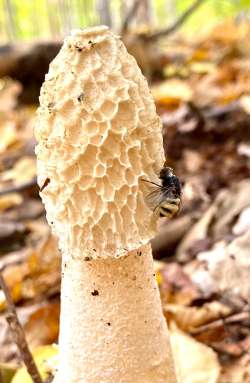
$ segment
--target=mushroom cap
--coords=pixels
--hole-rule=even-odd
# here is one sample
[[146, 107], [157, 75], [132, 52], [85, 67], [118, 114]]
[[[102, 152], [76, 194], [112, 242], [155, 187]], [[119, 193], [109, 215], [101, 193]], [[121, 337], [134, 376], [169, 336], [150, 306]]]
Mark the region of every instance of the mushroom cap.
[[133, 57], [129, 55], [122, 41], [105, 26], [75, 30], [65, 40], [62, 48], [51, 64], [40, 93], [40, 106], [38, 110], [35, 134], [38, 144], [36, 148], [38, 172], [38, 182], [41, 196], [46, 208], [48, 222], [58, 237], [61, 250], [86, 259], [114, 257], [122, 256], [148, 242], [155, 233], [155, 224], [152, 214], [145, 201], [149, 186], [141, 178], [157, 181], [157, 176], [164, 162], [160, 117], [156, 113], [154, 102], [147, 83]]

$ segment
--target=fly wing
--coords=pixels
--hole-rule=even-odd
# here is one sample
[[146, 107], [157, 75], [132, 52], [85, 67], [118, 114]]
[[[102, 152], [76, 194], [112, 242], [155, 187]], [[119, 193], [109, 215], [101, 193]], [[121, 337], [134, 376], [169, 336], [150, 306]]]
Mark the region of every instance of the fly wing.
[[155, 188], [153, 191], [148, 194], [146, 198], [146, 202], [148, 206], [151, 210], [155, 210], [164, 200], [165, 202], [167, 192], [168, 192], [167, 188], [158, 187], [160, 188]]

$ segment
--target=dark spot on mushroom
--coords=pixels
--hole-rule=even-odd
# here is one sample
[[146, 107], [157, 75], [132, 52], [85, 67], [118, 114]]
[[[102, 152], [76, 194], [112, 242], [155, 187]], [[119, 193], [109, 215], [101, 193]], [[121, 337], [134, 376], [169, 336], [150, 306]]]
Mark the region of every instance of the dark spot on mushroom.
[[93, 251], [96, 252], [96, 250], [97, 249], [93, 248]]
[[84, 258], [84, 261], [90, 261], [91, 259], [91, 258], [87, 256], [87, 257]]
[[232, 260], [235, 260], [236, 259], [235, 255], [231, 254], [229, 255]]
[[115, 282], [113, 280], [112, 284], [115, 285]]
[[90, 44], [92, 48], [96, 43], [92, 42], [94, 41], [89, 40], [88, 43], [89, 44]]
[[52, 112], [55, 105], [53, 102], [49, 102], [47, 106], [49, 111], [50, 114]]
[[50, 182], [50, 178], [46, 178], [46, 179], [43, 184], [41, 188], [40, 187], [40, 191], [43, 191], [47, 186]]
[[137, 256], [141, 256], [142, 254], [142, 252], [140, 250], [137, 254], [139, 255]]
[[78, 102], [83, 102], [84, 98], [84, 93], [83, 92], [80, 94], [79, 95], [77, 98]]
[[106, 325], [111, 326], [111, 323], [109, 322], [106, 323], [108, 324]]
[[99, 294], [98, 290], [95, 289], [95, 290], [91, 292], [92, 296], [98, 296]]
[[67, 266], [66, 261], [64, 264], [65, 269]]
[[136, 280], [136, 276], [133, 276], [132, 279], [133, 280], [135, 281]]
[[82, 50], [82, 48], [78, 46], [75, 46], [76, 50], [79, 52], [83, 51]]

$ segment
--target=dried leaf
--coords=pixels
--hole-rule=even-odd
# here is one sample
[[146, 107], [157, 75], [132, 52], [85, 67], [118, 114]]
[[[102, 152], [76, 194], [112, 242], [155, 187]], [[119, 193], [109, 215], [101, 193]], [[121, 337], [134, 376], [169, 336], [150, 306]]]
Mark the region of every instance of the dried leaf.
[[14, 167], [10, 170], [4, 172], [1, 177], [2, 181], [15, 181], [16, 186], [32, 180], [36, 175], [36, 162], [34, 157], [28, 157], [28, 156], [22, 158], [16, 162]]
[[242, 211], [237, 221], [233, 227], [232, 226], [232, 230], [233, 234], [237, 235], [241, 235], [248, 231], [250, 231], [250, 206]]
[[174, 319], [177, 324], [179, 328], [185, 331], [192, 331], [193, 329], [208, 323], [215, 320], [223, 318], [231, 313], [231, 309], [227, 306], [224, 305], [219, 302], [214, 301], [214, 302], [207, 303], [200, 307], [187, 307], [182, 305], [172, 304], [168, 304], [164, 305], [164, 312], [166, 316]]
[[178, 106], [181, 102], [186, 101], [190, 101], [192, 98], [192, 90], [188, 84], [184, 81], [174, 79], [172, 80], [167, 80], [158, 85], [154, 85], [151, 89], [154, 98], [157, 103], [162, 104], [166, 106]]
[[198, 151], [186, 149], [183, 153], [183, 158], [186, 168], [189, 173], [196, 173], [200, 170], [203, 165], [205, 160], [201, 153], [197, 152]]
[[236, 218], [243, 210], [249, 206], [250, 180], [247, 179], [233, 185], [231, 189], [221, 191], [214, 202], [203, 215], [199, 221], [193, 225], [189, 232], [185, 236], [178, 247], [177, 252], [178, 259], [188, 259], [188, 254], [197, 241], [206, 240], [208, 237], [215, 242], [216, 240], [232, 234], [232, 227]]
[[220, 376], [219, 379], [218, 383], [249, 383], [250, 381], [250, 357], [249, 353], [246, 354], [242, 356], [242, 357], [235, 360], [231, 360], [230, 363], [224, 365]]
[[208, 228], [217, 210], [217, 206], [215, 205], [211, 205], [206, 212], [198, 222], [194, 224], [184, 237], [181, 242], [177, 249], [177, 256], [179, 260], [181, 260], [188, 259], [188, 255], [189, 251], [192, 247], [196, 241], [198, 241], [206, 239], [207, 237]]
[[216, 69], [216, 67], [215, 63], [210, 62], [206, 61], [202, 61], [204, 62], [192, 62], [190, 66], [191, 71], [197, 74], [211, 74], [215, 73]]
[[1, 348], [0, 357], [0, 361], [3, 362], [9, 363], [9, 362], [17, 364], [19, 361], [17, 347], [13, 340], [12, 334], [10, 332], [9, 326], [7, 322], [6, 321], [5, 315], [1, 314], [0, 317], [0, 350]]
[[4, 123], [2, 122], [0, 126], [0, 134], [1, 138], [0, 145], [0, 154], [6, 151], [11, 145], [15, 144], [18, 140], [18, 136], [16, 130], [15, 124], [12, 122], [8, 121]]
[[248, 143], [242, 143], [238, 145], [237, 151], [239, 155], [244, 156], [248, 158], [250, 157], [250, 144]]
[[195, 299], [198, 299], [201, 295], [199, 291], [195, 285], [184, 271], [182, 267], [176, 263], [170, 263], [165, 265], [162, 269], [158, 270], [157, 279], [160, 283], [159, 286], [162, 299], [163, 302], [168, 303], [172, 302], [186, 305], [190, 303]]
[[42, 345], [50, 344], [56, 342], [58, 338], [59, 326], [59, 314], [60, 306], [58, 302], [52, 303], [46, 303], [36, 309], [29, 317], [24, 327], [28, 342], [31, 348], [35, 348]]
[[240, 98], [240, 103], [242, 107], [246, 113], [250, 114], [250, 95], [245, 95]]
[[0, 379], [1, 383], [10, 383], [13, 377], [17, 370], [17, 366], [10, 364], [5, 363], [7, 364], [0, 363]]
[[[40, 248], [33, 249], [29, 249], [29, 254], [22, 264], [15, 265], [11, 265], [3, 271], [3, 275], [7, 284], [10, 289], [14, 302], [17, 302], [21, 300], [28, 300], [33, 298], [37, 298], [44, 295], [49, 296], [58, 292], [60, 288], [60, 256], [58, 252], [57, 243], [54, 237], [49, 236]], [[5, 300], [0, 291], [0, 310], [4, 309], [5, 305]]]
[[179, 379], [181, 383], [217, 383], [220, 372], [220, 367], [216, 353], [212, 349], [189, 336], [176, 327], [172, 321], [170, 328], [170, 336], [174, 358]]
[[248, 301], [250, 300], [250, 287], [249, 283], [250, 277], [250, 259], [249, 255], [250, 241], [250, 230], [243, 235], [237, 238], [228, 244], [221, 244], [220, 248], [215, 248], [210, 251], [199, 254], [199, 259], [207, 262], [210, 273], [213, 278], [215, 286], [221, 291], [229, 290], [236, 294], [239, 294]]
[[0, 112], [2, 113], [10, 111], [16, 106], [17, 102], [17, 96], [20, 94], [21, 90], [21, 84], [16, 81], [14, 81], [10, 78], [9, 77], [5, 77], [0, 79]]
[[[56, 345], [52, 345], [48, 346], [42, 346], [34, 350], [33, 354], [35, 362], [41, 374], [43, 380], [45, 380], [55, 372], [58, 362], [58, 349]], [[32, 380], [27, 372], [26, 368], [22, 366], [17, 372], [11, 382], [12, 383], [32, 383]]]
[[23, 199], [21, 195], [17, 193], [11, 193], [4, 196], [0, 196], [0, 213], [3, 211], [8, 209], [12, 207], [20, 205], [22, 203]]
[[211, 233], [215, 238], [221, 238], [225, 235], [229, 235], [232, 231], [231, 227], [237, 217], [243, 210], [249, 206], [250, 183], [250, 179], [245, 179], [238, 183], [233, 185], [230, 190], [222, 191], [217, 198], [214, 205], [217, 205], [217, 211], [214, 218], [216, 220], [211, 228]]

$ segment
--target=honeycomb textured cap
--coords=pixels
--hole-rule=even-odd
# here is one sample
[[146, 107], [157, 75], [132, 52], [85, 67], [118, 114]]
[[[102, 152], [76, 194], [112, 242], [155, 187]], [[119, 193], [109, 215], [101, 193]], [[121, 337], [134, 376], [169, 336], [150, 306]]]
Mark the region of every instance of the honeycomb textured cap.
[[148, 242], [155, 233], [155, 223], [152, 218], [152, 211], [147, 207], [145, 200], [149, 186], [141, 178], [156, 181], [164, 160], [160, 119], [156, 112], [154, 102], [147, 83], [133, 57], [129, 55], [122, 41], [105, 26], [75, 30], [65, 40], [60, 52], [50, 65], [49, 72], [41, 89], [40, 102], [35, 130], [38, 143], [36, 150], [38, 161], [38, 182], [41, 189], [41, 196], [46, 208], [48, 221], [59, 240], [61, 250], [88, 259], [114, 257], [118, 257]]

